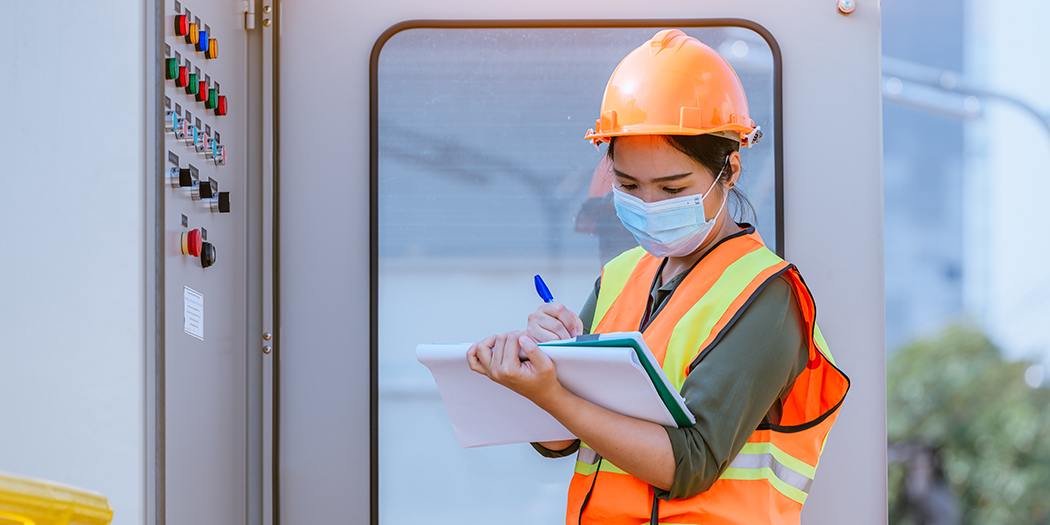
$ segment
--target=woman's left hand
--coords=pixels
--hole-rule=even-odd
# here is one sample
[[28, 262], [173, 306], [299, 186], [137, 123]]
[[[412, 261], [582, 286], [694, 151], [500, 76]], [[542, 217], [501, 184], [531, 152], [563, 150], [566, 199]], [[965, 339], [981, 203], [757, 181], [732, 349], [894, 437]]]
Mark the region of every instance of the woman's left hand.
[[[555, 366], [552, 360], [538, 348], [536, 342], [523, 331], [513, 331], [507, 333], [490, 336], [474, 344], [467, 352], [467, 360], [471, 369], [483, 375], [540, 405], [544, 397], [556, 394], [562, 387], [557, 378]], [[519, 348], [524, 351], [529, 360], [523, 362], [519, 356]]]

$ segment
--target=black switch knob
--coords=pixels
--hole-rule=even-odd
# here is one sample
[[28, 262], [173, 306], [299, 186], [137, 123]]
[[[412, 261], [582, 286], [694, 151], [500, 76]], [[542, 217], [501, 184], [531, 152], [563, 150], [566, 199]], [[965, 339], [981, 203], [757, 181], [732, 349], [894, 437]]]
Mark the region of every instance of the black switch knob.
[[216, 250], [214, 244], [207, 242], [202, 242], [200, 258], [202, 268], [207, 268], [213, 265], [216, 259]]
[[194, 182], [191, 169], [186, 168], [170, 167], [167, 175], [169, 184], [174, 188], [191, 188], [194, 186]]
[[218, 192], [216, 197], [211, 202], [211, 209], [213, 212], [226, 213], [230, 212], [230, 205], [229, 192]]
[[208, 181], [200, 181], [197, 187], [193, 188], [191, 191], [191, 196], [194, 200], [213, 199], [218, 192], [218, 182], [209, 177]]

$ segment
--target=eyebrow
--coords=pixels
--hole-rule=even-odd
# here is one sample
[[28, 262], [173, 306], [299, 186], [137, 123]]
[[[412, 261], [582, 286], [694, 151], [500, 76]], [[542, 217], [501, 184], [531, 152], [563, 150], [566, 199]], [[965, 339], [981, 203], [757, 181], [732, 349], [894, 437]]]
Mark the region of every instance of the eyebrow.
[[[676, 181], [692, 175], [692, 171], [691, 172], [683, 173], [656, 178], [651, 181], [653, 183], [658, 183]], [[617, 177], [623, 178], [637, 182], [639, 180], [618, 170], [614, 169], [613, 171]]]

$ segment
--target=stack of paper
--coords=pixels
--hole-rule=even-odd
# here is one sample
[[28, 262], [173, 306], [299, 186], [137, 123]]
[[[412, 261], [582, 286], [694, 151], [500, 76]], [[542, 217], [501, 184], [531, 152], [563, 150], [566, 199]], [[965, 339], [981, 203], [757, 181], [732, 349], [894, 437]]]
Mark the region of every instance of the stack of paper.
[[[638, 332], [581, 336], [575, 339], [541, 344], [541, 348], [555, 363], [559, 381], [570, 391], [584, 399], [618, 413], [668, 426], [688, 426], [695, 422], [677, 391], [667, 380]], [[465, 448], [537, 441], [551, 441], [575, 438], [564, 426], [529, 400], [469, 369], [466, 357], [470, 344], [422, 344], [417, 347], [417, 360], [431, 370], [450, 417], [460, 446]]]

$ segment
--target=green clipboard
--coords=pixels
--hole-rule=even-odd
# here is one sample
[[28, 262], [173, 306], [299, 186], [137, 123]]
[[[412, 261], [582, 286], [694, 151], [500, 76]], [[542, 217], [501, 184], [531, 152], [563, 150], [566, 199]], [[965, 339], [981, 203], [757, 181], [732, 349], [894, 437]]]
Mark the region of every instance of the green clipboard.
[[564, 346], [605, 348], [612, 347], [624, 348], [629, 347], [634, 349], [639, 361], [649, 377], [660, 398], [679, 427], [687, 427], [695, 424], [695, 418], [688, 410], [679, 392], [671, 385], [651, 352], [645, 344], [640, 332], [621, 332], [617, 333], [583, 335], [572, 339], [540, 343], [538, 346]]

